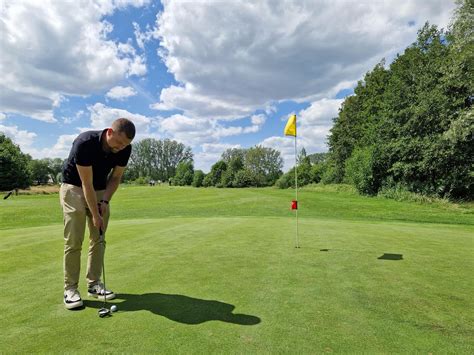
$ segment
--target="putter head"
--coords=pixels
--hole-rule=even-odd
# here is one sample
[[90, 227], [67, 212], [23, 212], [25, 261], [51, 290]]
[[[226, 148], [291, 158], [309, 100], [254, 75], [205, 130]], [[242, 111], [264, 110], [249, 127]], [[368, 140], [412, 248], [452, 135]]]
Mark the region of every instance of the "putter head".
[[99, 317], [103, 318], [106, 317], [111, 316], [111, 311], [109, 309], [105, 308], [101, 308], [100, 310], [99, 308], [98, 314], [99, 312]]

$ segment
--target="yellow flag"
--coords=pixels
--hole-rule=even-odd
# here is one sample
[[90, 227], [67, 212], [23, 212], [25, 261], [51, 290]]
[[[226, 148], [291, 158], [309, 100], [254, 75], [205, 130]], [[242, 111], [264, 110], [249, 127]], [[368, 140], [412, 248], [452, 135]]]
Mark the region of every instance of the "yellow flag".
[[294, 114], [290, 116], [285, 127], [284, 132], [285, 135], [294, 136], [296, 137], [296, 115]]

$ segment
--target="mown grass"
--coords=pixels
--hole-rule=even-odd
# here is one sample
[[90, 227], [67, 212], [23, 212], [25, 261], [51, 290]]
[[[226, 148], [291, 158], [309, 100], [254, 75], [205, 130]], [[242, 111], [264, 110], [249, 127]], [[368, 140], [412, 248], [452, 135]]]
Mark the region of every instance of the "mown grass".
[[[310, 188], [300, 191], [299, 229], [301, 249], [294, 248], [295, 218], [289, 207], [294, 192], [271, 189], [205, 189], [154, 187], [127, 187], [118, 191], [112, 202], [112, 218], [108, 234], [106, 263], [108, 284], [118, 293], [119, 312], [109, 319], [101, 319], [96, 315], [101, 303], [87, 298], [83, 279], [80, 290], [86, 301], [85, 310], [67, 312], [62, 305], [62, 221], [57, 195], [20, 196], [0, 202], [0, 276], [1, 352], [63, 352], [276, 353], [360, 352], [379, 353], [472, 353], [474, 348], [474, 281], [472, 276], [474, 248], [474, 222], [471, 208], [463, 212], [434, 204], [429, 205], [361, 197], [348, 190]], [[86, 266], [84, 249], [83, 274]]]

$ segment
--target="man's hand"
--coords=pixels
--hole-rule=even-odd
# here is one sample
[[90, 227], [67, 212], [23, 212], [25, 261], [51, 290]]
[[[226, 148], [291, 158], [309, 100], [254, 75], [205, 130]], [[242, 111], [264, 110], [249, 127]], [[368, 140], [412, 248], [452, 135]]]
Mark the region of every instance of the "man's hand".
[[93, 216], [93, 222], [94, 226], [100, 230], [103, 230], [104, 228], [104, 224], [103, 219], [101, 215], [96, 215], [98, 216]]
[[100, 215], [102, 216], [106, 216], [108, 213], [109, 205], [108, 201], [102, 200], [101, 200], [98, 205]]

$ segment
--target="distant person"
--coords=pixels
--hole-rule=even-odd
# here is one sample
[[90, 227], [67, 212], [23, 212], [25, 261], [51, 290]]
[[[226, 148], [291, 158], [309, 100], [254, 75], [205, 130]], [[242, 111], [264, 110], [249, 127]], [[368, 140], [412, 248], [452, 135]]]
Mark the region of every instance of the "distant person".
[[135, 135], [135, 126], [131, 121], [125, 118], [119, 118], [112, 123], [111, 128], [95, 131], [89, 131], [82, 133], [74, 140], [72, 148], [63, 168], [63, 182], [60, 189], [60, 201], [63, 209], [64, 229], [64, 304], [66, 309], [80, 308], [83, 304], [78, 288], [80, 275], [81, 253], [87, 220], [89, 232], [89, 244], [87, 270], [86, 276], [89, 296], [104, 299], [112, 299], [116, 296], [111, 290], [105, 290], [101, 278], [104, 249], [100, 243], [99, 230], [106, 231], [109, 217], [109, 204], [120, 183], [123, 174], [131, 153], [131, 143]]

